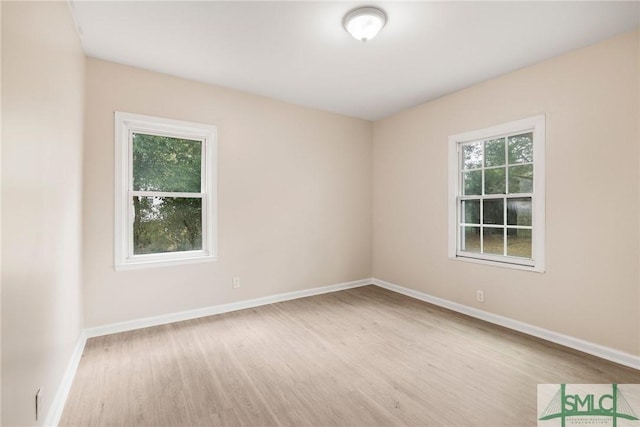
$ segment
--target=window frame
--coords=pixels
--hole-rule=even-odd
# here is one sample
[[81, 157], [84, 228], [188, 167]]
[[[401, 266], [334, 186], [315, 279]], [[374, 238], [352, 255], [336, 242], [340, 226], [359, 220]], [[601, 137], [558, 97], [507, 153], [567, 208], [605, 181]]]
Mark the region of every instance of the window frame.
[[[115, 133], [115, 193], [114, 214], [114, 267], [116, 271], [142, 268], [217, 261], [217, 192], [216, 188], [217, 162], [217, 128], [212, 125], [202, 124], [117, 111], [114, 115]], [[134, 221], [133, 198], [147, 192], [133, 191], [133, 133], [139, 133], [202, 141], [201, 180], [201, 193], [151, 192], [171, 197], [202, 198], [202, 250], [197, 250], [134, 255], [133, 250], [133, 227]]]
[[[452, 135], [448, 137], [449, 153], [448, 226], [448, 255], [449, 259], [509, 268], [539, 272], [545, 272], [545, 160], [546, 130], [545, 115], [542, 114], [482, 129]], [[461, 240], [461, 216], [462, 182], [461, 146], [468, 143], [491, 140], [528, 132], [533, 132], [533, 190], [531, 194], [532, 200], [532, 255], [530, 260], [521, 258], [502, 255], [494, 255], [469, 252], [460, 250]], [[489, 195], [508, 200], [509, 193], [507, 187], [502, 195]], [[483, 201], [486, 195], [482, 194], [479, 200]], [[508, 168], [507, 159], [505, 159], [505, 168]], [[508, 229], [506, 222], [503, 229]]]

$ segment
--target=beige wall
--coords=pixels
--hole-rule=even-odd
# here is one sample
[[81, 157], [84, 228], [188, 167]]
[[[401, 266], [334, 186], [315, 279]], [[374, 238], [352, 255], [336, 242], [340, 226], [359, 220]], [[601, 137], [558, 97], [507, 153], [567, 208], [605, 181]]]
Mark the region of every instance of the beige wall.
[[[87, 64], [84, 199], [84, 304], [85, 326], [89, 327], [367, 278], [371, 272], [371, 123], [283, 103], [256, 96], [89, 58]], [[114, 147], [113, 114], [116, 110], [216, 125], [218, 130], [218, 202], [219, 206], [218, 237], [218, 262], [115, 272], [113, 267], [114, 177]], [[241, 288], [233, 290], [231, 285], [233, 276], [241, 277]]]
[[[374, 179], [373, 216], [373, 276], [429, 294], [640, 356], [639, 197], [639, 104], [638, 35], [628, 34], [509, 74], [375, 122], [373, 136]], [[541, 274], [449, 260], [447, 256], [447, 136], [542, 113], [546, 114], [547, 136], [546, 144], [547, 222], [546, 237], [547, 273]], [[475, 302], [475, 289], [484, 289], [486, 303]]]
[[44, 410], [37, 424], [42, 425], [71, 356], [81, 328], [81, 212], [83, 100], [84, 58], [66, 2], [2, 2], [2, 271], [2, 425], [34, 425], [34, 395], [41, 386]]

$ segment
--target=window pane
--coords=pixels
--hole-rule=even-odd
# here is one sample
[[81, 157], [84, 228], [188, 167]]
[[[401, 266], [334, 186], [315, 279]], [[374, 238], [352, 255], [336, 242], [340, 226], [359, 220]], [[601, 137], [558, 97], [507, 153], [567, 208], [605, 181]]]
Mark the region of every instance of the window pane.
[[466, 144], [462, 146], [462, 169], [469, 169], [478, 168], [482, 166], [482, 143], [480, 142], [470, 144]]
[[501, 166], [505, 164], [505, 141], [504, 137], [499, 139], [491, 140], [485, 142], [485, 166], [488, 167], [497, 166]]
[[507, 234], [507, 255], [510, 256], [521, 257], [531, 259], [532, 249], [531, 229], [508, 229]]
[[533, 193], [533, 165], [519, 165], [515, 166], [509, 167], [509, 193]]
[[480, 195], [482, 190], [482, 170], [475, 170], [477, 171], [463, 172], [463, 195]]
[[134, 255], [143, 254], [199, 250], [203, 249], [202, 234], [202, 199], [198, 198], [141, 197], [134, 197], [133, 202], [135, 214], [133, 229], [134, 239]]
[[520, 163], [528, 163], [533, 162], [533, 134], [530, 132], [528, 133], [512, 136], [508, 138], [508, 150], [509, 164]]
[[506, 194], [506, 185], [505, 168], [497, 168], [495, 169], [485, 169], [485, 194]]
[[182, 139], [137, 133], [133, 133], [133, 189], [145, 191], [186, 192], [201, 192], [201, 141]]
[[461, 219], [462, 223], [476, 224], [480, 224], [480, 200], [464, 200], [462, 202]]
[[504, 210], [503, 212], [504, 203], [503, 199], [490, 199], [483, 201], [483, 224], [489, 224], [504, 225]]
[[507, 204], [507, 224], [509, 225], [532, 226], [532, 202], [531, 198], [514, 198], [512, 199], [508, 199]]
[[463, 251], [473, 252], [480, 253], [480, 227], [461, 227], [461, 243], [460, 250]]
[[500, 228], [488, 228], [484, 227], [483, 230], [483, 253], [499, 255], [504, 255], [504, 229]]

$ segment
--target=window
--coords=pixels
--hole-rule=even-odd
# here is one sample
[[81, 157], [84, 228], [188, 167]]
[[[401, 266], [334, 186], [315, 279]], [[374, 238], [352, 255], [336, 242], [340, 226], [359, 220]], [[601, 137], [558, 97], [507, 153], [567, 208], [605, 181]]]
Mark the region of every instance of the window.
[[449, 258], [544, 272], [545, 197], [544, 178], [545, 120], [542, 115], [488, 128], [456, 135], [449, 137]]
[[216, 145], [216, 128], [212, 126], [126, 113], [115, 112], [115, 270], [192, 262], [213, 261], [216, 256], [216, 196], [215, 187]]

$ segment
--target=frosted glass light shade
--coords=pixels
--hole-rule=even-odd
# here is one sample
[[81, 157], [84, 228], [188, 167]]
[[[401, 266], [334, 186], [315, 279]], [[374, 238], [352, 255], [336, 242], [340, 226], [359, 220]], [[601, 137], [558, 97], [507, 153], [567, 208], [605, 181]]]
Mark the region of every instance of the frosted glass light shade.
[[375, 37], [384, 26], [386, 23], [386, 16], [382, 10], [370, 7], [364, 7], [352, 11], [346, 15], [344, 22], [345, 29], [357, 40], [364, 42]]

